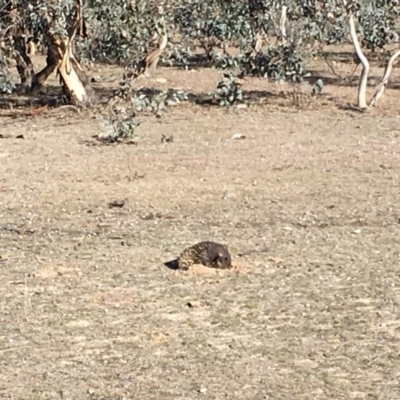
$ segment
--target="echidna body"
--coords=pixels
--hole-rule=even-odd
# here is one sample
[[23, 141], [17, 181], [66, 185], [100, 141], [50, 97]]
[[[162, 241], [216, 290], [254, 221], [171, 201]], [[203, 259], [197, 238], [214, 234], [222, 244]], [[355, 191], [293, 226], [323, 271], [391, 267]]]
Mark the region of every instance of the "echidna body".
[[191, 265], [198, 264], [202, 264], [209, 267], [224, 269], [231, 268], [231, 258], [227, 246], [213, 242], [205, 241], [196, 244], [184, 250], [178, 259], [178, 267], [183, 270], [188, 270]]

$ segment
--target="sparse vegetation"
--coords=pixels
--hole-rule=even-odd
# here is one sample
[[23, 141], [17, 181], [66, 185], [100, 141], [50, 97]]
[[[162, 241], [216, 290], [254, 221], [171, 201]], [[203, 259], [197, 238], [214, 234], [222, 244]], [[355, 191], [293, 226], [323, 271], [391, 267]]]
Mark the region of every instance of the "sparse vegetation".
[[[383, 2], [379, 1], [369, 2], [352, 0], [308, 1], [294, 1], [288, 5], [278, 1], [256, 1], [186, 0], [160, 3], [142, 0], [132, 2], [122, 1], [88, 1], [83, 5], [82, 0], [26, 2], [3, 0], [0, 5], [1, 9], [0, 22], [3, 33], [0, 47], [1, 91], [8, 94], [13, 88], [9, 68], [12, 61], [17, 68], [21, 86], [24, 90], [41, 88], [53, 71], [58, 71], [67, 100], [76, 104], [89, 105], [93, 103], [94, 97], [80, 62], [84, 65], [103, 62], [125, 64], [125, 70], [135, 81], [143, 72], [146, 76], [157, 67], [160, 58], [165, 65], [196, 68], [195, 58], [199, 48], [204, 51], [207, 63], [223, 70], [231, 76], [232, 85], [237, 86], [234, 76], [259, 76], [269, 80], [302, 82], [307, 70], [307, 62], [328, 44], [344, 44], [349, 36], [352, 18], [357, 20], [357, 33], [361, 47], [356, 54], [365, 65], [364, 57], [359, 54], [362, 48], [374, 53], [376, 49], [384, 49], [392, 41], [398, 39], [396, 22], [400, 7], [397, 1]], [[48, 54], [46, 67], [35, 73], [31, 58], [35, 44]], [[360, 84], [358, 106], [365, 108], [365, 84], [368, 68], [364, 67], [364, 76]], [[216, 90], [225, 85], [219, 82]], [[221, 106], [230, 103], [220, 100]], [[369, 103], [375, 106], [376, 99]], [[353, 41], [357, 38], [352, 34]]]
[[[398, 363], [397, 350], [400, 279], [398, 271], [398, 233], [400, 210], [398, 203], [400, 137], [397, 100], [400, 74], [396, 67], [399, 5], [394, 1], [348, 1], [196, 0], [148, 1], [96, 0], [0, 1], [0, 398], [5, 400], [60, 399], [120, 400], [233, 399], [247, 400], [310, 399], [398, 399]], [[188, 271], [174, 271], [163, 265], [202, 240], [227, 244], [234, 268], [222, 271], [196, 265]]]

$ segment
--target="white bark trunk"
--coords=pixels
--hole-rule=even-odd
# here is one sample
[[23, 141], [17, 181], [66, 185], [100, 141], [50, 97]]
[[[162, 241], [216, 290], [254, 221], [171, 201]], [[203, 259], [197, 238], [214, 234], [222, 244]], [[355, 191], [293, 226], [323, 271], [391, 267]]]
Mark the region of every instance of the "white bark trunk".
[[367, 82], [369, 71], [369, 63], [367, 59], [364, 55], [358, 40], [356, 30], [355, 28], [354, 17], [351, 11], [349, 14], [349, 20], [350, 32], [354, 47], [357, 54], [363, 66], [361, 75], [360, 80], [358, 92], [358, 106], [363, 109], [367, 108], [366, 95]]
[[87, 104], [90, 100], [84, 85], [78, 75], [78, 74], [74, 68], [78, 68], [70, 62], [69, 56], [67, 51], [62, 60], [58, 68], [60, 74], [66, 86], [72, 97], [74, 102], [82, 105]]
[[286, 42], [287, 35], [286, 32], [286, 24], [287, 10], [287, 6], [283, 5], [285, 6], [282, 6], [280, 22], [280, 34], [282, 43], [285, 44]]
[[379, 99], [380, 99], [384, 92], [387, 86], [393, 67], [393, 65], [396, 60], [400, 55], [400, 50], [397, 50], [391, 57], [389, 60], [384, 73], [383, 77], [380, 82], [375, 92], [375, 93], [370, 102], [370, 106], [376, 106]]

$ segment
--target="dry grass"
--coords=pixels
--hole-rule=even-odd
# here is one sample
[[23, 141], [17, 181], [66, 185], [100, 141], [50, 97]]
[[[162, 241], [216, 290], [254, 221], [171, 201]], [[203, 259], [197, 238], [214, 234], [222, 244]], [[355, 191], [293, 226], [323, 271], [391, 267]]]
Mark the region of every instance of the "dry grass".
[[[99, 129], [90, 117], [66, 112], [63, 118], [50, 115], [34, 118], [5, 119], [0, 134], [23, 134], [25, 138], [0, 140], [0, 398], [5, 399], [252, 399], [399, 399], [400, 362], [398, 357], [400, 284], [399, 267], [399, 216], [400, 146], [398, 120], [394, 110], [396, 91], [391, 90], [380, 110], [364, 115], [342, 111], [326, 103], [313, 110], [279, 109], [275, 103], [229, 112], [184, 104], [162, 119], [145, 118], [139, 130], [139, 146], [88, 146], [83, 143]], [[214, 240], [229, 244], [235, 266], [234, 270], [218, 271], [199, 267], [187, 272], [171, 271], [162, 264], [178, 255], [184, 247], [201, 240]], [[212, 73], [166, 71], [167, 85], [192, 87], [193, 92], [216, 82]], [[109, 201], [126, 200], [123, 208], [108, 208]], [[174, 142], [161, 144], [161, 134], [174, 135]], [[244, 140], [229, 140], [237, 132], [247, 135]], [[346, 98], [345, 88], [333, 93]], [[348, 88], [349, 96], [355, 97], [354, 88]], [[327, 88], [328, 95], [337, 89]]]

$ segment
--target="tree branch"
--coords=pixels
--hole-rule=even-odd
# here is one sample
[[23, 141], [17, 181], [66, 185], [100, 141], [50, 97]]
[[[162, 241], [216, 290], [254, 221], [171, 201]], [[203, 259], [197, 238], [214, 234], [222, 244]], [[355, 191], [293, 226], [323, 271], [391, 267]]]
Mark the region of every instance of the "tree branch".
[[379, 99], [380, 99], [384, 92], [387, 86], [393, 67], [393, 65], [396, 60], [400, 55], [400, 50], [397, 50], [391, 57], [389, 60], [387, 65], [383, 76], [375, 92], [375, 93], [370, 102], [370, 106], [376, 106]]

